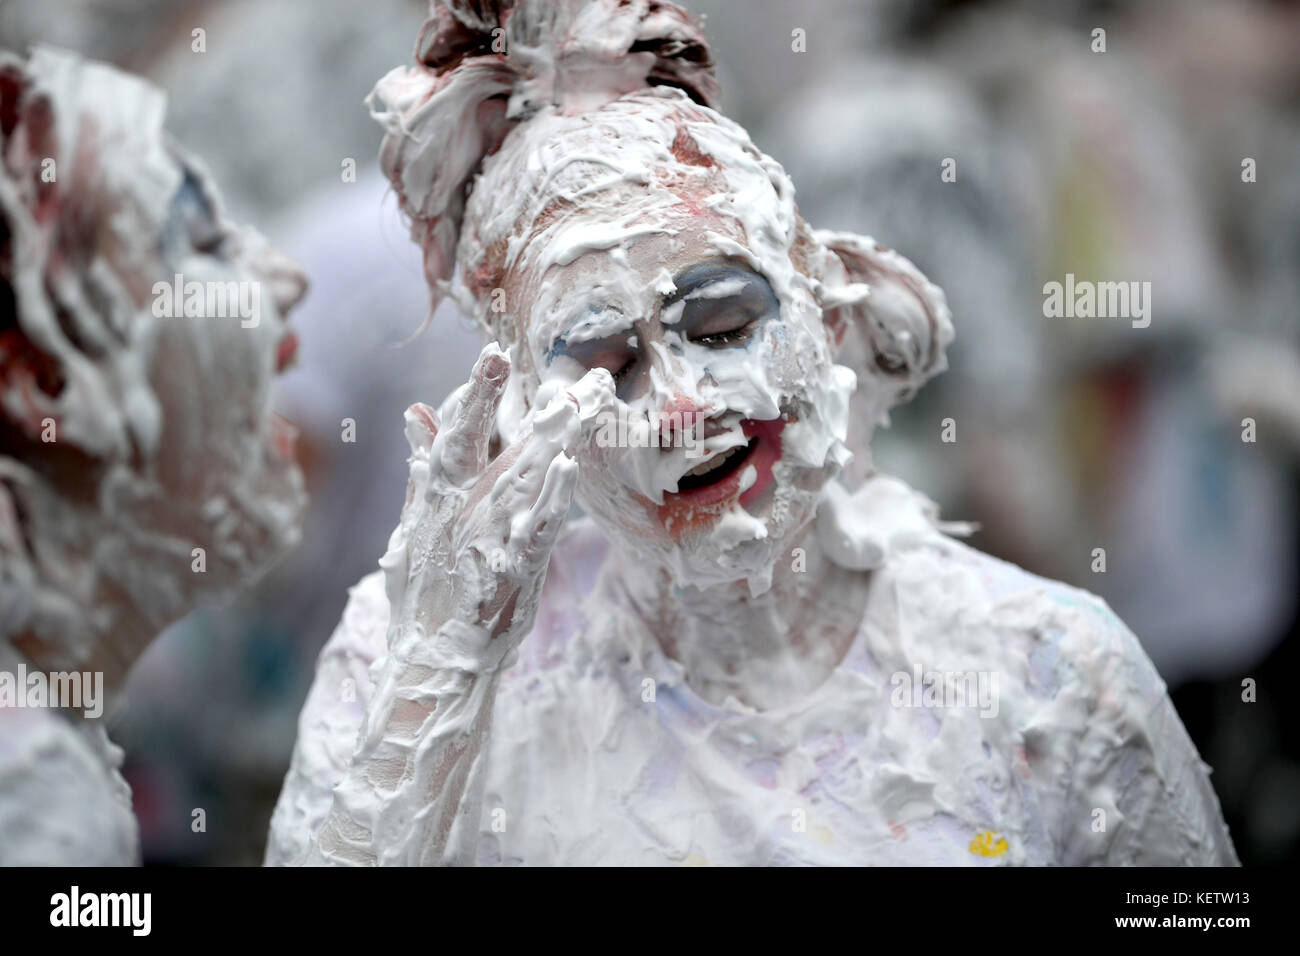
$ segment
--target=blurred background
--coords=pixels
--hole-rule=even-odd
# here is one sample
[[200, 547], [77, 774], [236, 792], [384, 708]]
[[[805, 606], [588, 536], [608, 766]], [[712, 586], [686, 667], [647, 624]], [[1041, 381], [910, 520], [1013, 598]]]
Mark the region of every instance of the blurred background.
[[[1001, 2], [978, 0], [695, 0], [718, 60], [724, 110], [792, 173], [801, 210], [815, 226], [864, 232], [910, 256], [948, 294], [958, 335], [944, 373], [876, 435], [874, 461], [934, 497], [947, 518], [979, 522], [974, 546], [1104, 596], [1144, 643], [1207, 764], [1244, 864], [1300, 860], [1300, 719], [1285, 710], [1285, 684], [1297, 674], [1300, 580], [1300, 4], [1243, 0]], [[167, 632], [139, 664], [109, 733], [124, 747], [147, 864], [259, 864], [317, 653], [337, 622], [350, 585], [373, 569], [399, 513], [406, 473], [402, 410], [417, 399], [436, 404], [465, 378], [481, 343], [466, 320], [447, 308], [417, 337], [429, 307], [418, 256], [375, 161], [380, 132], [361, 103], [379, 75], [408, 61], [426, 6], [423, 0], [8, 0], [0, 6], [0, 49], [49, 42], [146, 76], [170, 93], [169, 132], [209, 165], [236, 220], [253, 222], [308, 270], [313, 288], [291, 319], [301, 338], [299, 367], [283, 380], [279, 406], [297, 426], [312, 501], [301, 547], [238, 605], [199, 611]], [[1123, 319], [1044, 318], [1043, 283], [1076, 279], [1151, 282], [1151, 325], [1139, 330]], [[207, 832], [191, 832], [192, 809], [206, 810]], [[942, 441], [944, 419], [954, 419], [956, 441]], [[1244, 418], [1254, 420], [1255, 442], [1242, 441]], [[1243, 702], [1243, 680], [1255, 681], [1255, 702]], [[204, 30], [205, 52], [192, 50], [194, 29]], [[1243, 181], [1243, 160], [1253, 159], [1254, 181]]]

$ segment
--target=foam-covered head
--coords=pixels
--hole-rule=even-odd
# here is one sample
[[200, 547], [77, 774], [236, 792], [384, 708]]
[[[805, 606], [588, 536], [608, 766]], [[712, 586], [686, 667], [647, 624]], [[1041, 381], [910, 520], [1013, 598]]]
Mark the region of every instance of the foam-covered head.
[[[282, 317], [305, 289], [304, 277], [254, 231], [229, 224], [202, 166], [166, 139], [162, 126], [166, 97], [144, 81], [66, 53], [39, 47], [28, 60], [0, 58], [0, 279], [0, 631], [48, 664], [84, 662], [97, 654], [98, 639], [131, 631], [137, 638], [185, 613], [199, 598], [226, 594], [268, 566], [294, 540], [303, 502], [300, 478], [285, 435], [271, 419], [271, 382], [294, 344]], [[117, 647], [101, 652], [125, 667], [138, 648]]]
[[[414, 223], [436, 291], [451, 294], [511, 353], [514, 371], [498, 424], [507, 439], [530, 406], [599, 365], [616, 376], [618, 421], [589, 435], [578, 494], [580, 502], [618, 541], [654, 558], [686, 586], [743, 579], [758, 591], [812, 517], [824, 483], [847, 462], [851, 407], [870, 424], [940, 367], [951, 329], [941, 294], [905, 261], [867, 239], [816, 233], [798, 215], [792, 186], [780, 165], [757, 149], [743, 129], [714, 110], [710, 60], [698, 27], [675, 6], [609, 2], [559, 4], [539, 31], [541, 4], [525, 3], [496, 12], [497, 21], [474, 20], [485, 43], [462, 45], [477, 55], [391, 72], [375, 91], [388, 132], [381, 157]], [[433, 26], [456, 36], [472, 26], [455, 5], [437, 5], [421, 48]], [[468, 125], [478, 131], [456, 139], [438, 134]], [[529, 37], [524, 56], [510, 44], [516, 32]], [[865, 432], [853, 451], [866, 458]], [[506, 40], [493, 52], [488, 37]]]

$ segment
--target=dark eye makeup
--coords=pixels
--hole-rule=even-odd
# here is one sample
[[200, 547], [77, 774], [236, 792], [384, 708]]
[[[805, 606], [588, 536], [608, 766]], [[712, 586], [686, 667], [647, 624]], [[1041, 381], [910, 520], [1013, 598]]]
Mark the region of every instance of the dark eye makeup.
[[165, 235], [170, 240], [185, 240], [197, 252], [210, 255], [219, 255], [225, 243], [226, 234], [217, 219], [216, 213], [201, 181], [191, 168], [182, 164], [183, 180], [173, 199]]
[[757, 323], [757, 319], [747, 321], [744, 325], [728, 331], [693, 337], [689, 341], [713, 347], [726, 347], [742, 344], [748, 341], [754, 327]]
[[684, 270], [675, 280], [678, 289], [665, 299], [665, 307], [681, 302], [681, 316], [675, 325], [690, 342], [716, 348], [741, 346], [748, 342], [760, 320], [779, 311], [777, 298], [765, 278], [748, 268], [725, 263], [702, 263]]
[[[675, 290], [663, 299], [661, 309], [666, 310], [676, 307], [677, 319], [667, 326], [692, 344], [716, 349], [746, 346], [764, 319], [779, 314], [779, 303], [767, 280], [749, 267], [723, 260], [700, 263], [687, 268], [674, 277]], [[564, 334], [554, 341], [547, 352], [547, 363], [562, 353], [589, 369], [603, 367], [610, 371], [621, 396], [641, 363], [641, 352], [634, 344], [636, 335], [629, 329], [599, 339], [569, 343]], [[593, 306], [590, 313], [606, 311]]]
[[577, 343], [570, 345], [561, 345], [560, 351], [588, 369], [604, 368], [611, 372], [616, 384], [620, 385], [629, 377], [639, 360], [636, 350], [631, 347], [630, 343], [632, 336], [628, 334], [621, 337], [614, 337], [596, 341]]

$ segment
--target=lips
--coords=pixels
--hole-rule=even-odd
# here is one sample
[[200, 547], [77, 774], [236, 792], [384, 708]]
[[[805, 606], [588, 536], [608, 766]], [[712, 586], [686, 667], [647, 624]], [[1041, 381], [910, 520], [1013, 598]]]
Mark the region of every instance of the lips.
[[[678, 492], [665, 493], [663, 504], [656, 507], [656, 519], [675, 540], [692, 531], [708, 527], [737, 500], [744, 507], [758, 499], [773, 484], [772, 466], [781, 457], [781, 434], [787, 422], [779, 418], [767, 421], [745, 420], [741, 422], [742, 432], [750, 439], [747, 445], [703, 463], [678, 481]], [[741, 492], [742, 482], [751, 467], [756, 473], [753, 482]]]
[[[290, 465], [295, 464], [295, 450], [298, 431], [287, 419], [272, 410], [267, 431], [267, 446], [273, 458]], [[275, 360], [275, 372], [280, 375], [295, 364], [299, 341], [294, 331], [287, 331], [277, 344]]]
[[298, 431], [287, 419], [277, 413], [272, 412], [267, 433], [267, 445], [274, 457], [284, 462], [295, 462], [295, 448]]
[[743, 465], [755, 447], [755, 440], [751, 439], [747, 445], [736, 447], [720, 454], [688, 471], [678, 482], [678, 493], [684, 493], [704, 488], [721, 481]]
[[279, 340], [276, 353], [275, 368], [277, 373], [282, 373], [292, 365], [296, 358], [298, 347], [298, 340], [295, 332], [289, 331]]

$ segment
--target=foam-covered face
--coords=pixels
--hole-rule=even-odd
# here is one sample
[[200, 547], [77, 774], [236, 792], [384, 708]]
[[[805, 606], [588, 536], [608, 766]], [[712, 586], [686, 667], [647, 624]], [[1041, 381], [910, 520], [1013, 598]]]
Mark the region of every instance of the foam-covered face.
[[[716, 93], [708, 51], [696, 24], [672, 4], [529, 3], [514, 5], [505, 21], [440, 5], [421, 38], [415, 67], [390, 71], [371, 95], [371, 110], [386, 129], [380, 161], [411, 220], [437, 300], [449, 295], [511, 354], [513, 367], [496, 422], [504, 440], [514, 440], [526, 413], [590, 368], [604, 367], [618, 378], [617, 422], [592, 427], [577, 492], [579, 501], [612, 536], [669, 568], [683, 587], [746, 580], [760, 592], [815, 509], [820, 487], [850, 456], [844, 443], [853, 395], [855, 478], [866, 476], [870, 431], [942, 365], [952, 331], [943, 294], [902, 257], [868, 237], [811, 230], [796, 211], [793, 186], [779, 164], [759, 151], [742, 128], [711, 108]], [[504, 22], [507, 54], [487, 55], [488, 26]], [[681, 416], [704, 416], [697, 431]]]
[[[20, 537], [0, 523], [0, 547], [19, 596], [12, 621], [22, 645], [61, 660], [86, 660], [97, 637], [131, 632], [133, 641], [185, 613], [198, 600], [246, 585], [293, 542], [305, 500], [288, 430], [277, 423], [269, 406], [274, 376], [292, 357], [295, 341], [283, 317], [306, 289], [303, 275], [254, 231], [229, 224], [201, 166], [167, 141], [162, 128], [162, 93], [138, 79], [58, 51], [38, 50], [27, 66], [6, 73], [6, 102], [16, 118], [8, 144], [4, 187], [12, 253], [8, 276], [18, 320], [0, 381], [0, 403], [6, 435], [0, 498], [11, 497], [27, 523]], [[58, 176], [47, 184], [38, 174], [43, 156], [57, 159]], [[128, 666], [134, 649], [115, 646], [107, 654]]]
[[[768, 589], [775, 562], [785, 559], [812, 517], [823, 485], [849, 457], [843, 443], [854, 373], [834, 363], [831, 340], [814, 296], [814, 284], [794, 267], [786, 247], [791, 209], [771, 183], [772, 171], [752, 162], [731, 169], [714, 165], [696, 183], [651, 183], [642, 191], [622, 189], [619, 202], [596, 196], [534, 236], [537, 247], [504, 290], [507, 301], [523, 302], [528, 315], [515, 368], [526, 371], [525, 397], [533, 407], [554, 390], [574, 384], [587, 370], [603, 366], [615, 377], [616, 414], [591, 422], [580, 457], [579, 502], [616, 540], [669, 569], [678, 585], [703, 587], [745, 579], [755, 594]], [[507, 405], [502, 422], [519, 414]]]
[[180, 500], [220, 503], [227, 513], [226, 523], [202, 520], [185, 532], [237, 561], [235, 551], [257, 565], [280, 554], [301, 506], [301, 483], [293, 457], [292, 431], [270, 411], [274, 378], [293, 358], [297, 342], [285, 316], [306, 290], [302, 273], [253, 229], [225, 222], [214, 187], [190, 160], [174, 154], [181, 177], [162, 222], [150, 224], [158, 237], [158, 276], [152, 284], [151, 312], [163, 311], [157, 301], [167, 296], [159, 282], [171, 285], [174, 304], [177, 274], [183, 277], [181, 291], [188, 304], [197, 304], [184, 290], [204, 289], [206, 310], [209, 290], [224, 288], [230, 293], [222, 315], [152, 317], [158, 324], [156, 346], [148, 376], [163, 412], [156, 465], [160, 482]]

